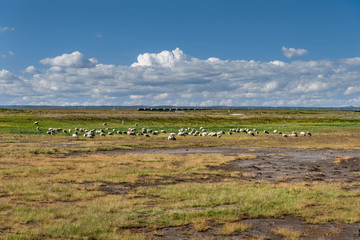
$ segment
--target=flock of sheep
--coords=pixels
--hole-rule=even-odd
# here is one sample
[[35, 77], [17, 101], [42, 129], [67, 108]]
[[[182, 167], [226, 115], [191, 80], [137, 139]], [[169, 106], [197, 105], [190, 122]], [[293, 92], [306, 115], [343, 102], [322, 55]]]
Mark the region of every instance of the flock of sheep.
[[[125, 131], [113, 129], [112, 130], [107, 127], [107, 123], [104, 122], [105, 130], [101, 129], [97, 130], [96, 129], [88, 130], [84, 128], [75, 128], [74, 130], [70, 129], [66, 130], [61, 128], [49, 128], [46, 134], [53, 135], [58, 132], [62, 132], [66, 134], [72, 134], [72, 137], [78, 138], [80, 134], [88, 138], [92, 138], [96, 135], [102, 136], [118, 134], [133, 135], [141, 135], [146, 137], [150, 137], [150, 135], [157, 135], [166, 133], [166, 130], [154, 131], [151, 129], [142, 128], [141, 131], [137, 131], [136, 128], [129, 128]], [[167, 140], [176, 140], [176, 136], [188, 136], [186, 135], [209, 137], [220, 137], [226, 133], [225, 131], [213, 132], [208, 132], [205, 128], [201, 127], [197, 130], [193, 128], [183, 128], [179, 129], [178, 133], [170, 133]], [[231, 135], [234, 133], [245, 133], [251, 136], [254, 136], [260, 134], [256, 128], [251, 130], [246, 128], [238, 128], [234, 129], [230, 129], [226, 134]], [[284, 137], [311, 136], [311, 132], [300, 132], [299, 135], [294, 131], [288, 135], [277, 130], [273, 130], [271, 134], [279, 134]], [[264, 130], [264, 134], [270, 134], [270, 131]], [[38, 125], [38, 122], [34, 122], [34, 125]], [[40, 127], [36, 127], [37, 130], [40, 131]], [[137, 128], [138, 124], [135, 124]]]

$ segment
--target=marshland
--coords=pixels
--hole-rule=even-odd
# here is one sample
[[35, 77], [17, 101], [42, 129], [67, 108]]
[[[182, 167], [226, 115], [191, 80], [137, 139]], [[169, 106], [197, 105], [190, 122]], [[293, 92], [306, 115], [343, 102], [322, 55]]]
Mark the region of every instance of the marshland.
[[[359, 238], [360, 218], [360, 112], [351, 111], [253, 110], [215, 110], [164, 112], [98, 109], [41, 109], [0, 109], [0, 239], [355, 239]], [[191, 131], [223, 133], [220, 137], [194, 136]], [[91, 130], [105, 132], [105, 137], [96, 134], [91, 138], [82, 135]], [[142, 129], [152, 129], [147, 138], [142, 134]], [[170, 133], [176, 133], [176, 141], [167, 140]], [[236, 129], [244, 129], [255, 132], [253, 136]], [[180, 129], [188, 133], [183, 136], [177, 136]], [[135, 135], [125, 134], [130, 129], [134, 129]], [[48, 134], [49, 129], [55, 129], [54, 134]], [[302, 131], [311, 135], [299, 136]], [[298, 137], [289, 136], [297, 131]], [[78, 137], [72, 137], [76, 130]], [[158, 135], [150, 133], [158, 131]]]

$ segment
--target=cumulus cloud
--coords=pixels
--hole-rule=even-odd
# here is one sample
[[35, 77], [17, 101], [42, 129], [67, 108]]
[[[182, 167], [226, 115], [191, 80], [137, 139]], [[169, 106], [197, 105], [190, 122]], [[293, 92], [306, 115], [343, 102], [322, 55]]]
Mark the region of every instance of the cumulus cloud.
[[63, 54], [63, 55], [52, 58], [46, 58], [39, 61], [43, 64], [46, 65], [61, 67], [83, 68], [89, 68], [93, 67], [98, 63], [97, 59], [93, 58], [88, 59], [83, 56], [83, 54], [78, 51], [76, 51], [70, 54]]
[[352, 65], [357, 66], [355, 65], [360, 65], [360, 57], [354, 57], [356, 58], [352, 58], [342, 59], [339, 61], [345, 64]]
[[358, 94], [360, 93], [360, 86], [349, 86], [344, 93], [345, 95]]
[[43, 64], [48, 64], [49, 68], [37, 69], [31, 65], [24, 71], [33, 75], [18, 76], [6, 70], [0, 71], [0, 90], [7, 93], [7, 97], [1, 100], [7, 104], [92, 105], [179, 105], [199, 106], [222, 105], [242, 106], [246, 105], [259, 106], [344, 106], [359, 103], [358, 94], [360, 90], [360, 67], [354, 63], [356, 59], [342, 59], [334, 61], [327, 60], [311, 61], [296, 61], [284, 62], [276, 60], [267, 62], [250, 60], [224, 60], [214, 57], [207, 59], [191, 58], [178, 48], [172, 51], [165, 51], [158, 53], [148, 53], [140, 54], [137, 61], [130, 66], [102, 64], [84, 57], [80, 52], [76, 52], [42, 60]]
[[13, 83], [16, 79], [17, 81], [18, 77], [16, 75], [9, 71], [5, 69], [2, 69], [0, 72], [0, 83]]
[[184, 54], [183, 51], [178, 48], [177, 48], [171, 52], [169, 51], [163, 51], [160, 53], [146, 53], [138, 55], [137, 59], [138, 61], [137, 62], [130, 65], [134, 67], [139, 66], [156, 66], [169, 67], [174, 65], [175, 63], [183, 61], [188, 59], [187, 55]]
[[286, 48], [288, 47], [283, 46], [281, 50], [282, 50], [284, 56], [286, 56], [288, 58], [296, 57], [298, 56], [302, 56], [308, 53], [308, 50], [304, 49]]
[[24, 71], [27, 73], [38, 73], [39, 71], [33, 66], [28, 66]]

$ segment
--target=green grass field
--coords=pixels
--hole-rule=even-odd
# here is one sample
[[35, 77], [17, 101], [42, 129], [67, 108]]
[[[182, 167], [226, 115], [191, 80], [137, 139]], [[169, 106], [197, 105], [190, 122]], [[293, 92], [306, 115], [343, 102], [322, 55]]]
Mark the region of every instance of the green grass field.
[[[247, 218], [282, 218], [286, 216], [303, 219], [309, 223], [360, 223], [360, 193], [356, 190], [349, 190], [360, 186], [360, 182], [345, 183], [339, 182], [319, 182], [277, 183], [245, 181], [252, 177], [250, 173], [230, 172], [221, 167], [231, 162], [256, 158], [255, 154], [228, 156], [217, 154], [196, 154], [182, 155], [160, 154], [95, 154], [124, 149], [232, 146], [297, 148], [360, 149], [360, 112], [314, 111], [200, 111], [176, 113], [98, 110], [12, 110], [0, 109], [0, 239], [152, 239], [150, 235], [139, 232], [139, 228], [156, 233], [159, 229], [178, 226], [190, 226], [198, 232], [206, 231], [214, 224], [221, 227], [220, 236], [228, 236], [251, 229], [251, 225], [235, 222]], [[73, 128], [104, 129], [104, 121], [110, 129], [125, 130], [138, 124], [137, 129], [147, 128], [177, 132], [179, 128], [196, 128], [203, 127], [210, 131], [228, 130], [232, 128], [257, 128], [261, 133], [254, 137], [239, 133], [218, 138], [185, 136], [177, 137], [177, 141], [167, 141], [168, 133], [150, 137], [118, 135], [90, 138], [72, 138], [70, 134], [58, 133], [53, 136], [46, 134], [47, 128], [75, 129]], [[313, 137], [286, 138], [271, 134], [267, 135], [262, 133], [264, 129], [271, 131], [275, 129], [288, 133], [292, 131], [312, 131]], [[278, 228], [273, 232], [283, 236], [290, 235], [297, 240], [303, 233]], [[40, 131], [36, 131], [35, 121], [39, 122]]]

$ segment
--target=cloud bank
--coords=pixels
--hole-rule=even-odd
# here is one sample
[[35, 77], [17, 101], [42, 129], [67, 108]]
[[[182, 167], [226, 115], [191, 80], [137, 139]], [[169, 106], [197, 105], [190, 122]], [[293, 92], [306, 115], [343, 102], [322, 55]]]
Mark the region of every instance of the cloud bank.
[[168, 105], [211, 106], [215, 105], [238, 106], [344, 106], [360, 106], [360, 58], [351, 58], [332, 61], [327, 60], [313, 61], [293, 61], [285, 62], [276, 60], [267, 62], [250, 60], [222, 60], [217, 58], [201, 59], [188, 56], [178, 48], [172, 51], [163, 51], [159, 53], [143, 53], [138, 56], [137, 61], [129, 66], [102, 64], [94, 58], [88, 58], [78, 51], [40, 60], [44, 68], [29, 66], [23, 71], [24, 75], [16, 74], [4, 69], [0, 71], [0, 100], [1, 104], [62, 105]]

